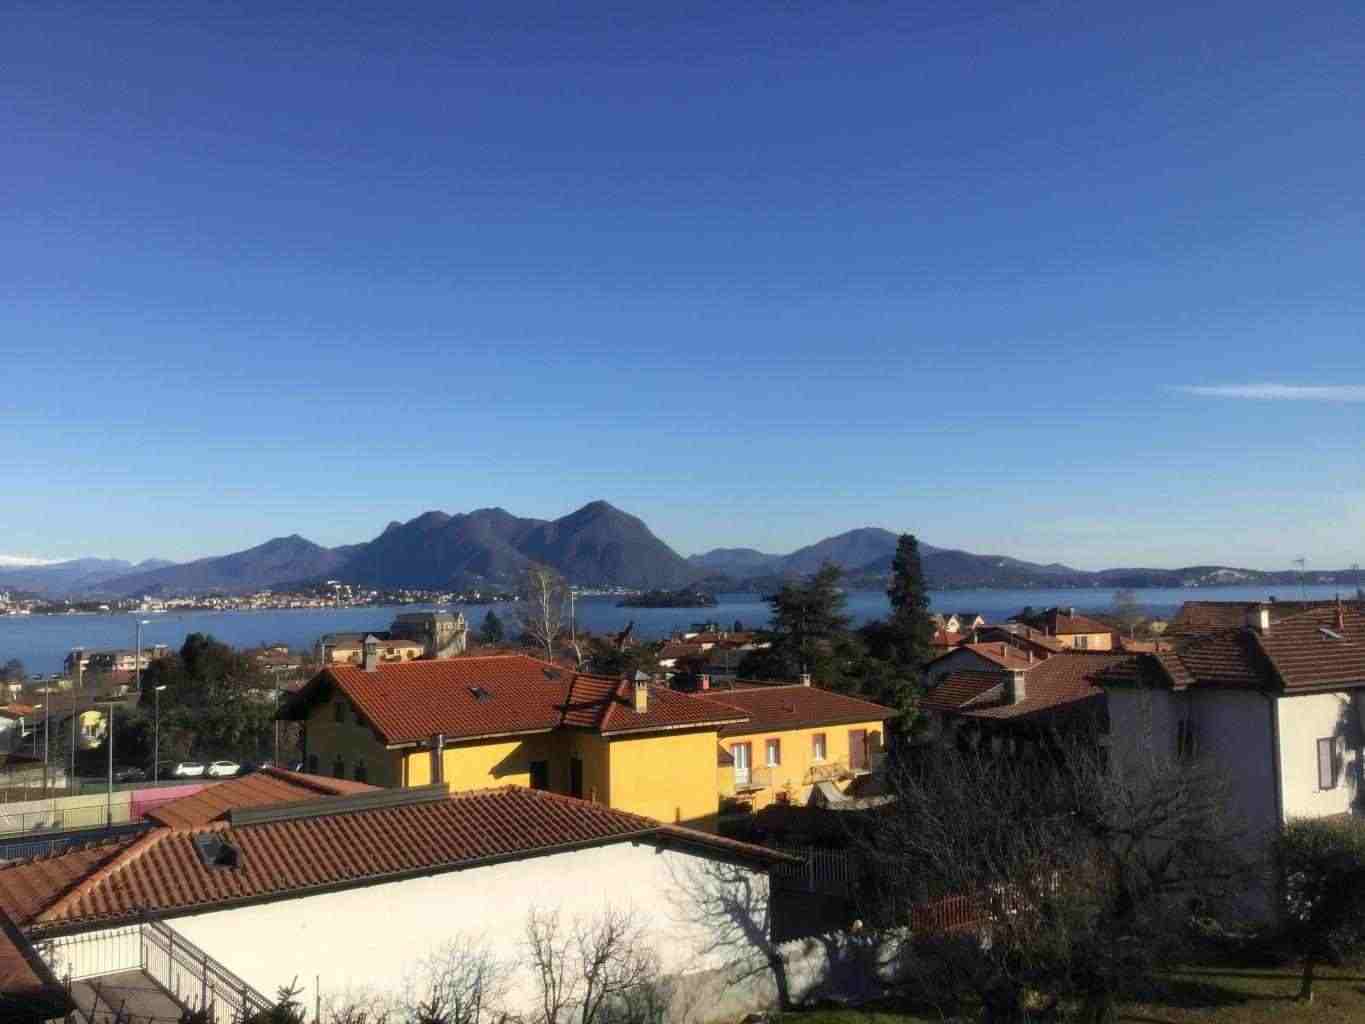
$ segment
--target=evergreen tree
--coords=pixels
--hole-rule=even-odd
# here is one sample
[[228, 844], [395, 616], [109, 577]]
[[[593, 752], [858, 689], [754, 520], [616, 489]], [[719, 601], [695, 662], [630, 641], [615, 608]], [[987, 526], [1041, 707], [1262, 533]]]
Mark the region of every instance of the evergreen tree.
[[889, 626], [894, 637], [896, 658], [902, 665], [919, 669], [932, 657], [931, 643], [934, 633], [934, 626], [929, 613], [930, 602], [924, 580], [917, 538], [909, 533], [900, 535], [892, 566], [892, 578], [887, 591], [892, 610]]
[[838, 663], [834, 656], [835, 644], [847, 638], [850, 619], [845, 613], [846, 599], [840, 587], [842, 569], [827, 562], [810, 580], [787, 582], [778, 592], [767, 599], [771, 612], [772, 648], [751, 653], [740, 665], [741, 674], [773, 679], [794, 678], [805, 671], [831, 685], [837, 685]]
[[505, 634], [503, 623], [500, 618], [493, 609], [489, 609], [483, 620], [479, 635], [480, 643], [487, 646], [497, 646], [503, 643]]

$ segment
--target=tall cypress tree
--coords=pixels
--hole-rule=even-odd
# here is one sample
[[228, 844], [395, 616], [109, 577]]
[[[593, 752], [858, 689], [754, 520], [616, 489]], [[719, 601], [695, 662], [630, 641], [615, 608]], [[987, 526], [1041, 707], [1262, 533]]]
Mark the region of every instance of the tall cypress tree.
[[930, 603], [924, 580], [917, 538], [912, 533], [900, 535], [892, 567], [892, 577], [887, 591], [892, 609], [890, 625], [895, 636], [898, 658], [903, 665], [918, 668], [926, 664], [932, 655], [931, 643], [935, 628], [929, 614]]

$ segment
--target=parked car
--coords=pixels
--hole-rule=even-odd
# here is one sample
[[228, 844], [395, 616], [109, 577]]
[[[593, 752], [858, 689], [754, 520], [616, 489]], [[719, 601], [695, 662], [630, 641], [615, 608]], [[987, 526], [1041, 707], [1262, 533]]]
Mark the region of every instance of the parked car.
[[122, 783], [144, 781], [147, 777], [147, 773], [144, 769], [134, 766], [122, 766], [114, 769], [114, 781]]
[[212, 777], [229, 777], [237, 775], [241, 772], [241, 765], [235, 761], [227, 760], [218, 760], [213, 762], [208, 766], [207, 774]]
[[179, 762], [175, 767], [172, 773], [174, 777], [199, 777], [204, 775], [206, 769], [204, 764], [200, 762]]

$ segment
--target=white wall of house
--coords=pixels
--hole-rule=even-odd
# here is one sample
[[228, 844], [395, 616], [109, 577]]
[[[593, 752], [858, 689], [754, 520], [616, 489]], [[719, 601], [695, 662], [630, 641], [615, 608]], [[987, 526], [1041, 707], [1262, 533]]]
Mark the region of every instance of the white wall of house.
[[[1276, 796], [1276, 765], [1273, 746], [1272, 721], [1273, 705], [1264, 695], [1250, 691], [1207, 691], [1187, 694], [1190, 712], [1197, 726], [1199, 747], [1197, 762], [1227, 786], [1229, 826], [1246, 832], [1244, 846], [1265, 841], [1278, 827]], [[1172, 733], [1168, 749], [1174, 750], [1175, 739]]]
[[[688, 883], [713, 862], [691, 854], [627, 842], [513, 862], [167, 920], [170, 925], [265, 995], [298, 980], [311, 1007], [316, 990], [327, 1000], [368, 991], [398, 993], [423, 958], [460, 936], [476, 937], [503, 961], [523, 961], [527, 919], [532, 910], [559, 910], [567, 927], [575, 917], [588, 920], [610, 907], [631, 912], [646, 929], [667, 973], [688, 973], [721, 966], [716, 957], [700, 955], [715, 933], [695, 919], [687, 893]], [[529, 1009], [535, 995], [531, 975], [524, 965], [514, 970], [511, 998], [517, 1009]], [[767, 875], [741, 869], [742, 878], [759, 894], [767, 894]]]
[[[1358, 795], [1361, 759], [1360, 729], [1349, 691], [1281, 697], [1276, 702], [1280, 741], [1280, 768], [1283, 785], [1285, 818], [1320, 817], [1350, 812]], [[1338, 739], [1342, 756], [1337, 785], [1331, 789], [1319, 786], [1318, 739]]]

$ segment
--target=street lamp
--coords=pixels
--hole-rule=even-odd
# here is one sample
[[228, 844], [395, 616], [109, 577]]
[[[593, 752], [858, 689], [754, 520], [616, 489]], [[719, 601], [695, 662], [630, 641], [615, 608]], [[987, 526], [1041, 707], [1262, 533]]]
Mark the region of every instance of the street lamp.
[[118, 702], [112, 701], [96, 702], [99, 706], [107, 707], [108, 711], [108, 721], [106, 735], [108, 750], [108, 772], [107, 789], [106, 828], [112, 827], [112, 805], [114, 770], [114, 740], [115, 712]]
[[168, 687], [164, 684], [154, 687], [154, 783], [159, 782], [159, 694]]
[[134, 691], [140, 693], [142, 636], [142, 626], [150, 624], [150, 620], [137, 620], [136, 638], [135, 667], [135, 682]]
[[83, 691], [83, 677], [84, 647], [78, 646], [72, 650], [76, 657], [77, 671], [77, 683], [76, 692], [73, 700], [71, 734], [71, 760], [70, 775], [67, 781], [67, 795], [71, 795], [70, 791], [73, 781], [76, 777], [76, 756], [79, 743], [79, 729], [80, 725], [79, 706], [80, 698]]

